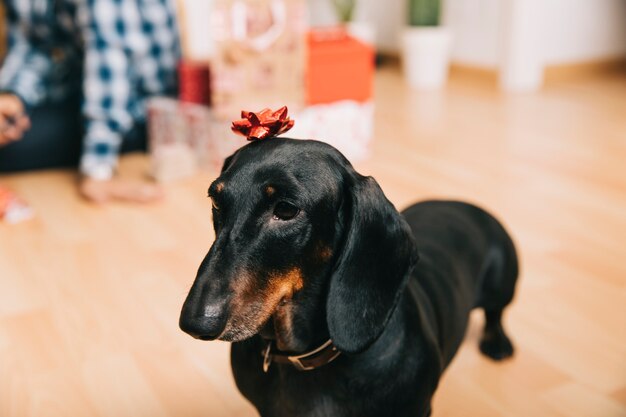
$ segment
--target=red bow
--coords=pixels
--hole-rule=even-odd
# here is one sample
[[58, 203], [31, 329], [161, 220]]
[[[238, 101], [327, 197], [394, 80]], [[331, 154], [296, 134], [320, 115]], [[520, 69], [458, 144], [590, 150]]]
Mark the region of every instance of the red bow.
[[294, 121], [289, 118], [287, 106], [284, 106], [273, 112], [269, 108], [264, 109], [259, 112], [254, 112], [242, 111], [241, 115], [242, 119], [233, 121], [231, 129], [234, 133], [247, 137], [248, 141], [257, 140], [261, 140], [277, 136], [287, 131], [293, 127]]

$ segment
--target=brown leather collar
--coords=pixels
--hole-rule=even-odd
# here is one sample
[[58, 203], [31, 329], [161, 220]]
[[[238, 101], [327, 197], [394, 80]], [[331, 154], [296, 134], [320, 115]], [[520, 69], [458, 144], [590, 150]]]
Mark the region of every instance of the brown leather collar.
[[261, 353], [264, 358], [263, 363], [263, 371], [267, 372], [272, 362], [290, 364], [300, 371], [306, 371], [315, 369], [325, 365], [331, 362], [338, 357], [341, 353], [333, 344], [330, 339], [314, 350], [298, 355], [288, 355], [271, 349], [273, 342], [269, 341], [265, 349]]

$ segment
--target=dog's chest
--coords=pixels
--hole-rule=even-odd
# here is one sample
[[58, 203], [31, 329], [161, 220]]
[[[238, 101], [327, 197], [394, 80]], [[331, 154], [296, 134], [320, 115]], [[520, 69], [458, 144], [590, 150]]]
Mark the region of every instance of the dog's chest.
[[368, 370], [361, 366], [352, 373], [344, 368], [349, 368], [339, 357], [329, 369], [322, 368], [312, 371], [301, 372], [284, 365], [272, 364], [268, 373], [263, 373], [261, 355], [254, 354], [257, 350], [234, 344], [232, 354], [232, 365], [236, 383], [241, 393], [258, 409], [262, 417], [316, 417], [320, 416], [347, 417], [357, 416], [362, 417], [387, 415], [391, 409], [394, 416], [420, 416], [420, 407], [425, 404], [419, 393], [424, 390], [420, 385], [419, 371], [415, 365], [411, 367], [415, 372], [407, 370], [403, 371], [389, 367]]
[[300, 416], [304, 417], [341, 416], [346, 415], [338, 405], [338, 401], [334, 397], [333, 388], [322, 382], [315, 384], [305, 381], [290, 378], [286, 379], [277, 374], [276, 368], [268, 373], [261, 375], [255, 372], [234, 373], [238, 387], [243, 395], [257, 408], [263, 417], [287, 417]]

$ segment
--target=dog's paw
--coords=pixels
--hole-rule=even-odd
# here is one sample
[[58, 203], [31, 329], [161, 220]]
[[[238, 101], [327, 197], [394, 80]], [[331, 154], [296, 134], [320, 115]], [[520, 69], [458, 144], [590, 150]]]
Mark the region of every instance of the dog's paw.
[[496, 361], [500, 361], [508, 358], [513, 355], [514, 349], [510, 340], [502, 330], [495, 332], [485, 332], [480, 343], [480, 351], [488, 357]]

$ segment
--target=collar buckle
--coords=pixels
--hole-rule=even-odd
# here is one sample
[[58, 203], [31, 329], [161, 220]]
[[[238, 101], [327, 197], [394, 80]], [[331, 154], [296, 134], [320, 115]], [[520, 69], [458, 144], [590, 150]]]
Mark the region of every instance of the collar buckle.
[[291, 365], [299, 371], [308, 371], [316, 369], [329, 363], [338, 357], [342, 353], [333, 345], [332, 340], [328, 339], [324, 344], [313, 350], [299, 355], [288, 355], [271, 352], [272, 342], [269, 342], [263, 352], [263, 370], [266, 374], [272, 362], [286, 363]]
[[268, 343], [266, 348], [263, 354], [263, 364], [262, 368], [264, 373], [267, 373], [272, 362], [272, 356], [270, 352], [271, 350], [271, 343], [272, 342]]
[[288, 359], [295, 368], [300, 371], [307, 371], [315, 369], [315, 366], [307, 366], [302, 363], [300, 359], [300, 358], [292, 356], [288, 356]]

